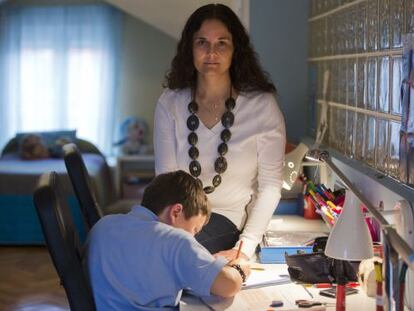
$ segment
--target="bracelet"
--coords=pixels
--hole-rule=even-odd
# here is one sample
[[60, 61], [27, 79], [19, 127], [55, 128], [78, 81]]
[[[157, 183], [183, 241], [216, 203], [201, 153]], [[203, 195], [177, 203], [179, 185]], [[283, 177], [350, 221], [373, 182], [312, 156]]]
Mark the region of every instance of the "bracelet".
[[245, 283], [246, 279], [246, 275], [245, 273], [239, 264], [232, 264], [229, 266], [235, 269], [239, 272], [242, 279], [242, 282]]

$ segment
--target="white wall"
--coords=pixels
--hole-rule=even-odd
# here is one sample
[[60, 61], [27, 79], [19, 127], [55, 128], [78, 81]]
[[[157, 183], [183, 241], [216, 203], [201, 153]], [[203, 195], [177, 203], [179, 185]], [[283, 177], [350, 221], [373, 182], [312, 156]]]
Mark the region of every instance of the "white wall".
[[268, 71], [278, 91], [278, 102], [285, 116], [288, 141], [297, 143], [306, 134], [307, 110], [307, 51], [308, 41], [307, 37], [308, 27], [307, 23], [309, 2], [305, 0], [250, 0], [250, 35], [264, 69]]
[[120, 69], [118, 105], [119, 109], [115, 124], [120, 124], [125, 117], [134, 116], [144, 118], [148, 124], [150, 131], [146, 136], [146, 143], [152, 143], [153, 116], [156, 103], [162, 91], [162, 85], [166, 71], [169, 69], [170, 63], [175, 53], [176, 45], [176, 40], [132, 16], [125, 15], [123, 37], [123, 44], [121, 54], [121, 65]]

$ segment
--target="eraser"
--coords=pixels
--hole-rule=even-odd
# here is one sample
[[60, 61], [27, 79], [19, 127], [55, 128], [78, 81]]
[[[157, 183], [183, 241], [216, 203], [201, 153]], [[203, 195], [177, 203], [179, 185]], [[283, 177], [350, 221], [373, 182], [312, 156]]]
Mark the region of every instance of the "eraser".
[[270, 306], [273, 307], [279, 307], [283, 306], [283, 301], [279, 300], [273, 300]]

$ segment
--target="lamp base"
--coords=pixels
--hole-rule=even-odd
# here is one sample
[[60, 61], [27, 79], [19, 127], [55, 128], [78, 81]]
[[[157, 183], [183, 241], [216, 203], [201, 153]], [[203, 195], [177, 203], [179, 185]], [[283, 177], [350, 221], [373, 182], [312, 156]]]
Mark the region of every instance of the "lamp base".
[[344, 284], [338, 284], [336, 288], [336, 311], [345, 311], [345, 295], [346, 285]]
[[336, 311], [345, 311], [345, 307], [346, 289], [347, 280], [344, 274], [344, 261], [340, 260], [334, 260], [334, 263], [336, 275], [335, 274], [337, 286], [336, 289]]

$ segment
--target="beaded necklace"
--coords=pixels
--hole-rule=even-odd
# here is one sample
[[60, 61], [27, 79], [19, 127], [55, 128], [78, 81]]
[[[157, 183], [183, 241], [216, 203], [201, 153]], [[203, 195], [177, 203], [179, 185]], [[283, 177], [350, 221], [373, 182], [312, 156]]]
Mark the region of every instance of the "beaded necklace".
[[[231, 87], [230, 89], [230, 97], [225, 102], [226, 111], [223, 114], [221, 118], [221, 122], [224, 128], [220, 135], [221, 141], [217, 149], [219, 155], [215, 161], [214, 165], [215, 171], [217, 174], [213, 177], [212, 184], [203, 188], [205, 193], [212, 193], [221, 183], [222, 179], [221, 175], [227, 170], [227, 161], [224, 156], [228, 151], [228, 146], [227, 144], [231, 137], [231, 133], [230, 129], [234, 122], [235, 117], [232, 111], [236, 104], [232, 94]], [[200, 164], [197, 160], [200, 152], [196, 146], [198, 142], [198, 138], [196, 131], [200, 123], [198, 116], [196, 114], [198, 111], [198, 105], [195, 100], [194, 92], [193, 92], [191, 101], [188, 105], [188, 109], [191, 114], [187, 120], [187, 126], [190, 131], [188, 139], [190, 146], [188, 153], [192, 161], [190, 162], [189, 167], [190, 174], [197, 179], [197, 180], [202, 186], [202, 182], [198, 177], [201, 173], [202, 169]]]

